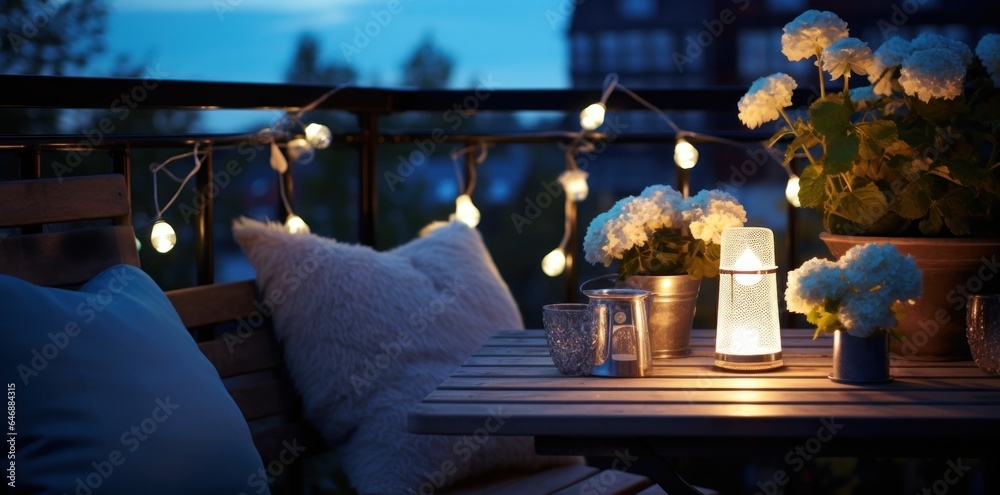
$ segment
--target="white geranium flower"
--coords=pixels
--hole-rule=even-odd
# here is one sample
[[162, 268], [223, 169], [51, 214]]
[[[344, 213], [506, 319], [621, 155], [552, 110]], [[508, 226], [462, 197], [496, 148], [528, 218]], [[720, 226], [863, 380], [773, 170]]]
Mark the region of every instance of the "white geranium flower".
[[837, 79], [845, 76], [849, 77], [851, 72], [861, 75], [868, 75], [873, 63], [873, 56], [868, 44], [854, 37], [845, 37], [834, 42], [823, 51], [823, 70], [829, 73], [832, 79]]
[[984, 36], [979, 42], [976, 47], [975, 53], [985, 66], [991, 77], [995, 87], [1000, 87], [1000, 34], [991, 33]]
[[886, 96], [892, 93], [892, 71], [903, 63], [904, 59], [914, 51], [910, 42], [897, 36], [893, 36], [884, 42], [873, 54], [873, 62], [868, 74], [869, 81], [874, 85], [873, 89], [876, 94]]
[[850, 88], [850, 99], [862, 109], [866, 108], [868, 103], [871, 103], [877, 101], [879, 97], [874, 91], [874, 86], [863, 86], [863, 87]]
[[911, 96], [915, 96], [926, 103], [933, 97], [948, 99], [953, 99], [962, 93], [966, 69], [954, 52], [947, 49], [937, 48], [915, 51], [905, 58], [901, 67], [899, 81], [905, 93]]
[[819, 55], [835, 41], [848, 36], [847, 23], [831, 12], [825, 11], [807, 10], [787, 24], [783, 28], [784, 33], [781, 38], [782, 52], [791, 62]]
[[757, 128], [764, 123], [776, 120], [780, 117], [779, 110], [791, 106], [792, 92], [798, 86], [793, 78], [783, 73], [777, 73], [757, 79], [751, 86], [749, 90], [738, 102], [739, 118], [745, 125], [751, 129]]
[[933, 33], [922, 33], [911, 41], [911, 45], [914, 52], [918, 51], [934, 49], [941, 49], [946, 50], [959, 57], [962, 65], [968, 66], [972, 61], [973, 57], [971, 49], [963, 42]]

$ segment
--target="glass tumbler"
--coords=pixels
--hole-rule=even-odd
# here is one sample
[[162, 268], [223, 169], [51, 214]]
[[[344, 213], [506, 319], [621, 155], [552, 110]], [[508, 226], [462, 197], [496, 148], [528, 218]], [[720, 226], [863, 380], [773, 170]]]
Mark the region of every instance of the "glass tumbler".
[[562, 374], [572, 376], [581, 376], [590, 375], [593, 369], [595, 360], [593, 311], [586, 304], [570, 303], [543, 305], [543, 323], [550, 354], [557, 368]]

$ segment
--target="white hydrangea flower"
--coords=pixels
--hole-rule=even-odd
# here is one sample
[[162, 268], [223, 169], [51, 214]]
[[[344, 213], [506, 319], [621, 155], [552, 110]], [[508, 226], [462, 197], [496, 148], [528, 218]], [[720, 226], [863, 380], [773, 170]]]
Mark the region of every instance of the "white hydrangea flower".
[[823, 51], [823, 70], [829, 73], [832, 79], [837, 79], [845, 76], [849, 77], [851, 72], [861, 75], [868, 75], [873, 63], [873, 56], [868, 44], [856, 38], [850, 37], [845, 37], [834, 42]]
[[960, 41], [940, 35], [932, 33], [922, 33], [911, 41], [911, 45], [914, 52], [925, 50], [938, 49], [947, 50], [956, 56], [960, 57], [961, 64], [967, 66], [972, 62], [973, 56], [971, 49], [964, 43]]
[[975, 53], [985, 66], [991, 77], [995, 87], [1000, 87], [1000, 34], [991, 33], [984, 36], [979, 42], [976, 47]]
[[852, 287], [887, 306], [898, 300], [914, 299], [920, 295], [922, 288], [922, 278], [914, 258], [902, 255], [892, 244], [878, 244], [871, 243], [853, 247], [838, 261], [844, 269], [847, 280]]
[[933, 97], [952, 99], [962, 94], [966, 68], [951, 50], [939, 48], [933, 48], [913, 52], [904, 59], [900, 72], [899, 82], [905, 93], [911, 96], [915, 96], [926, 103]]
[[682, 219], [682, 210], [684, 207], [684, 199], [682, 194], [669, 186], [659, 185], [654, 185], [646, 187], [640, 195], [641, 198], [647, 198], [653, 201], [660, 209], [660, 220], [662, 227], [671, 228], [680, 227]]
[[849, 334], [858, 337], [869, 337], [878, 329], [888, 329], [896, 327], [897, 321], [889, 306], [878, 298], [871, 297], [862, 292], [848, 292], [841, 301], [837, 315], [840, 322], [845, 327]]
[[789, 311], [806, 314], [815, 307], [823, 304], [825, 298], [836, 300], [842, 298], [847, 291], [848, 287], [843, 270], [838, 264], [825, 259], [813, 258], [788, 274], [785, 295], [786, 303]]
[[848, 36], [848, 30], [847, 23], [833, 13], [827, 11], [807, 10], [784, 26], [781, 39], [782, 47], [782, 52], [791, 62], [817, 56], [835, 41]]
[[711, 244], [720, 244], [722, 231], [730, 227], [742, 227], [747, 220], [745, 209], [732, 195], [718, 190], [703, 190], [688, 200], [683, 215], [684, 221], [688, 222], [691, 235], [695, 238]]
[[748, 91], [738, 102], [739, 118], [745, 125], [751, 129], [757, 128], [764, 123], [776, 120], [780, 117], [779, 110], [792, 105], [792, 92], [798, 86], [793, 78], [783, 73], [776, 73], [759, 79], [753, 83]]
[[902, 65], [904, 59], [914, 51], [910, 42], [897, 36], [893, 36], [884, 42], [873, 54], [873, 62], [868, 74], [869, 81], [874, 85], [873, 89], [876, 94], [886, 96], [892, 93], [892, 70]]

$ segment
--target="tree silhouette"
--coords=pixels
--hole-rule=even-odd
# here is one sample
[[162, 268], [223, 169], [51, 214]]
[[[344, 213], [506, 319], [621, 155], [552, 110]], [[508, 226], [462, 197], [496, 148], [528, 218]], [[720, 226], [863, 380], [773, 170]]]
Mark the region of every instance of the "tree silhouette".
[[300, 37], [290, 65], [286, 72], [285, 81], [299, 83], [310, 83], [333, 84], [349, 82], [354, 82], [357, 78], [357, 73], [352, 67], [331, 62], [324, 65], [319, 59], [321, 46], [318, 39], [313, 33], [302, 33]]
[[403, 76], [402, 81], [403, 85], [421, 88], [441, 88], [447, 86], [453, 69], [453, 61], [451, 56], [439, 49], [435, 44], [432, 36], [428, 33], [403, 65]]

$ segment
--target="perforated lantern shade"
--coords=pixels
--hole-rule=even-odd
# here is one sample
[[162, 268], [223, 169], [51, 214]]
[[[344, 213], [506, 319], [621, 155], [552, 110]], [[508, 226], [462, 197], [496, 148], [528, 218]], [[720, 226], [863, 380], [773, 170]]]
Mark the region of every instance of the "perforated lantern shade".
[[761, 370], [775, 368], [782, 365], [773, 234], [769, 229], [753, 227], [724, 229], [721, 240], [720, 276], [716, 352], [715, 364], [723, 368], [739, 370]]

